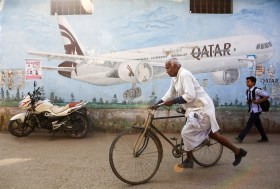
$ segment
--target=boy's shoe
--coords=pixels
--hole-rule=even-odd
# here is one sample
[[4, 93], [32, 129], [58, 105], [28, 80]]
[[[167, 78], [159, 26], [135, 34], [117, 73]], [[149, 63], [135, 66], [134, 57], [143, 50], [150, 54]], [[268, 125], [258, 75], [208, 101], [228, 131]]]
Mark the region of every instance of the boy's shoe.
[[241, 139], [237, 136], [233, 138], [237, 141], [237, 142], [242, 143], [242, 139]]
[[258, 140], [258, 142], [268, 142], [270, 140], [266, 139], [262, 139]]
[[240, 148], [240, 151], [238, 155], [236, 156], [235, 157], [235, 161], [233, 162], [233, 166], [237, 166], [241, 161], [242, 158], [246, 156], [247, 152], [248, 151], [243, 150], [245, 149]]
[[178, 164], [178, 167], [183, 168], [193, 168], [194, 166], [194, 162], [192, 161], [188, 161], [190, 160], [186, 159], [180, 164]]

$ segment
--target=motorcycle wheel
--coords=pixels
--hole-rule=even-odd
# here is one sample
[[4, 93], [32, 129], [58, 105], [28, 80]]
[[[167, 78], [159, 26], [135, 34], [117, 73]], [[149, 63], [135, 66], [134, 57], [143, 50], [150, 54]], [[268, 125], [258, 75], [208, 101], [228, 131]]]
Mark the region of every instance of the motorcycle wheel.
[[27, 120], [26, 119], [25, 123], [20, 120], [11, 120], [9, 123], [8, 127], [8, 131], [13, 135], [18, 137], [22, 137], [27, 136], [33, 132], [35, 128], [35, 124], [34, 123], [33, 124], [31, 119]]
[[76, 129], [72, 131], [67, 131], [67, 135], [73, 138], [75, 138], [77, 139], [85, 137], [87, 135], [89, 128], [89, 124], [86, 116], [82, 114], [76, 113], [75, 113], [71, 119], [72, 119], [72, 123]]

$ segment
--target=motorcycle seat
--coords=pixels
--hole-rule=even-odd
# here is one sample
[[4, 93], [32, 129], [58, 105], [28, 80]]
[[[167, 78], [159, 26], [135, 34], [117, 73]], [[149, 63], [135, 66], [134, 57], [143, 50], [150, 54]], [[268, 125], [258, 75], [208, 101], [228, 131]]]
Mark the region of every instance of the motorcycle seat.
[[82, 102], [72, 102], [66, 105], [61, 107], [62, 106], [54, 106], [50, 108], [52, 112], [54, 112], [56, 114], [60, 113], [70, 108], [74, 107]]
[[60, 107], [62, 106], [56, 106], [56, 105], [50, 108], [53, 113], [57, 114], [62, 112], [68, 109], [69, 107], [68, 103], [67, 105]]
[[69, 108], [75, 107], [77, 105], [81, 103], [82, 102], [72, 102], [68, 104], [69, 106]]

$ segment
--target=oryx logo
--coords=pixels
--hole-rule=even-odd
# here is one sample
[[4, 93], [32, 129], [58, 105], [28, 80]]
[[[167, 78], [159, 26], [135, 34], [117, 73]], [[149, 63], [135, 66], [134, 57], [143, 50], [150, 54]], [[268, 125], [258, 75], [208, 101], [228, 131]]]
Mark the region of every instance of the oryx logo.
[[66, 44], [64, 45], [65, 53], [67, 54], [84, 55], [80, 47], [75, 38], [69, 30], [64, 26], [60, 24], [59, 23], [59, 28], [62, 36], [66, 38], [70, 41], [70, 44]]
[[135, 76], [130, 66], [128, 64], [127, 66], [128, 71], [129, 69], [129, 74], [128, 72], [129, 77], [131, 77]]

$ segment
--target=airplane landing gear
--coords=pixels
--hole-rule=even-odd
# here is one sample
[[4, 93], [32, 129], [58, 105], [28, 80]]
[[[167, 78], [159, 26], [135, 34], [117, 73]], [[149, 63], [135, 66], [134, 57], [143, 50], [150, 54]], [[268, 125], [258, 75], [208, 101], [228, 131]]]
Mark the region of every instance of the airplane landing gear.
[[133, 100], [133, 99], [141, 96], [142, 92], [140, 87], [135, 87], [137, 88], [132, 88], [127, 90], [123, 92], [123, 98], [126, 100]]

